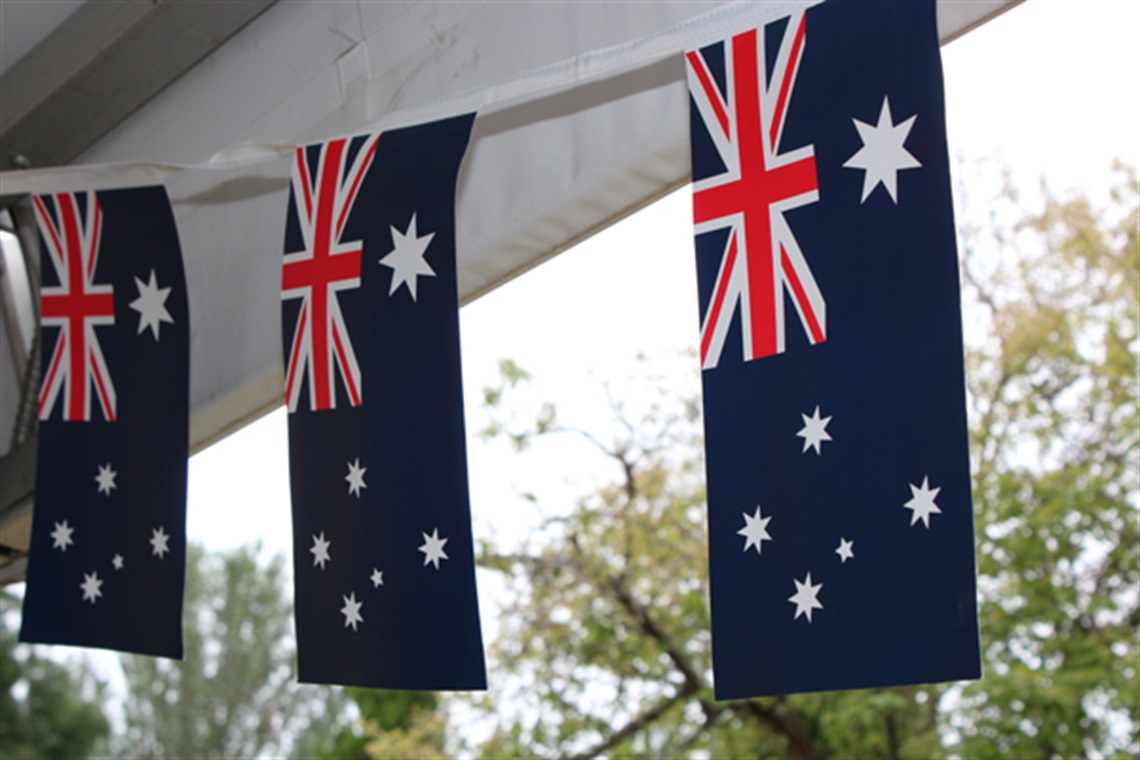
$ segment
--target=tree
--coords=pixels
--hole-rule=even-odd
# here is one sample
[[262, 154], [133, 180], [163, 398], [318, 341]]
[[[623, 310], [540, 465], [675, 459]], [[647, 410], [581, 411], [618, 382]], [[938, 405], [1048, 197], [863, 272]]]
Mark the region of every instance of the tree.
[[126, 681], [126, 735], [118, 738], [118, 754], [128, 757], [231, 757], [284, 756], [293, 750], [312, 757], [339, 726], [344, 705], [342, 692], [327, 687], [303, 686], [295, 682], [291, 607], [285, 595], [285, 562], [279, 554], [264, 568], [257, 563], [258, 547], [246, 547], [221, 555], [207, 555], [199, 546], [189, 546], [184, 615], [185, 658], [182, 662], [127, 654], [121, 660]]
[[335, 737], [330, 747], [320, 753], [320, 757], [330, 760], [368, 760], [372, 758], [394, 758], [439, 757], [443, 755], [446, 724], [443, 714], [438, 711], [440, 698], [433, 692], [370, 689], [348, 686], [345, 693], [355, 703], [360, 717], [353, 725], [344, 727]]
[[[751, 755], [800, 758], [933, 756], [940, 745], [935, 705], [941, 687], [886, 689], [716, 702], [711, 688], [703, 470], [699, 447], [699, 403], [693, 395], [680, 400], [651, 383], [628, 394], [631, 403], [642, 406], [639, 424], [629, 424], [627, 406], [612, 402], [616, 424], [612, 442], [560, 423], [551, 404], [534, 413], [538, 423], [525, 430], [510, 415], [498, 414], [489, 427], [490, 434], [507, 436], [520, 448], [543, 436], [575, 435], [607, 460], [616, 481], [579, 501], [571, 510], [550, 519], [528, 547], [507, 554], [485, 545], [480, 562], [505, 576], [513, 599], [501, 615], [502, 632], [493, 648], [500, 670], [510, 673], [525, 711], [483, 700], [483, 707], [504, 717], [494, 737], [479, 750], [486, 756], [676, 756], [694, 753], [733, 757]], [[502, 410], [502, 399], [529, 377], [510, 362], [503, 363], [503, 387], [487, 390], [490, 407]]]
[[997, 203], [990, 203], [988, 230], [968, 229], [963, 236], [963, 280], [974, 318], [986, 334], [967, 351], [978, 518], [979, 579], [987, 677], [954, 695], [962, 704], [952, 719], [962, 753], [1067, 757], [1138, 752], [1137, 633], [1140, 627], [1137, 508], [1140, 503], [1140, 416], [1138, 412], [1138, 290], [1140, 283], [1136, 170], [1117, 165], [1120, 180], [1108, 208], [1098, 209], [1083, 195], [1058, 196], [1042, 186], [1040, 210], [1025, 212], [1008, 181]]
[[[1060, 198], [1044, 189], [1042, 209], [1030, 212], [1007, 189], [986, 226], [964, 230], [963, 263], [982, 625], [986, 675], [977, 683], [800, 695], [716, 703], [710, 689], [703, 486], [694, 394], [639, 389], [625, 398], [643, 405], [637, 414], [613, 402], [616, 424], [605, 436], [563, 425], [551, 404], [516, 410], [529, 376], [511, 362], [502, 363], [502, 384], [484, 394], [493, 419], [486, 432], [522, 448], [554, 436], [575, 435], [604, 457], [614, 481], [557, 513], [517, 552], [483, 546], [480, 562], [504, 578], [511, 593], [493, 649], [500, 670], [509, 673], [507, 700], [478, 702], [496, 721], [495, 735], [479, 749], [484, 755], [643, 756], [935, 757], [942, 754], [1062, 757], [1139, 751], [1136, 675], [1140, 577], [1136, 557], [1140, 421], [1137, 414], [1137, 303], [1138, 275], [1136, 174], [1128, 169], [1109, 209], [1097, 210], [1082, 196]], [[510, 694], [527, 697], [522, 710]]]
[[21, 657], [17, 655], [16, 633], [7, 623], [7, 611], [19, 604], [18, 600], [8, 592], [0, 592], [0, 758], [15, 760], [68, 760], [93, 756], [103, 746], [109, 733], [109, 724], [97, 704], [104, 685], [95, 680], [85, 667], [74, 668], [42, 657], [29, 647]]

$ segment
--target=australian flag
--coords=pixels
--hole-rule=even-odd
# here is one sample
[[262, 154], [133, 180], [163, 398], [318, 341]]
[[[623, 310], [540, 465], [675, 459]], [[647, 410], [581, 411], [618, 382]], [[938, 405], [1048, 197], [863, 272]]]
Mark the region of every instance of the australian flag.
[[185, 524], [188, 441], [189, 326], [186, 287], [178, 236], [165, 188], [156, 187], [32, 196], [40, 234], [42, 279], [41, 306], [42, 383], [38, 400], [39, 422], [34, 518], [20, 637], [22, 641], [78, 645], [178, 658], [183, 654], [181, 619], [185, 565]]
[[960, 306], [935, 2], [847, 2], [831, 0], [686, 54], [691, 102], [693, 191], [706, 435], [713, 652], [716, 695], [720, 699], [976, 678], [980, 668]]
[[306, 146], [296, 151], [285, 240], [282, 295], [293, 515], [295, 594], [299, 680], [387, 688], [446, 690], [484, 689], [486, 680], [476, 592], [461, 383], [454, 208], [457, 176], [475, 116], [467, 115], [428, 124]]

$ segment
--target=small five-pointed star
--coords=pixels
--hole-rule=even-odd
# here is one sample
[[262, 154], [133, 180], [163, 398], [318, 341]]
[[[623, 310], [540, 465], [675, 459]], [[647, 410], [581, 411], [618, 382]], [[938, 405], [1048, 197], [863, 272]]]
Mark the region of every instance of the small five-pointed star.
[[841, 563], [845, 564], [847, 560], [854, 557], [853, 546], [853, 541], [845, 539], [841, 537], [839, 546], [835, 551], [841, 559]]
[[445, 538], [441, 539], [438, 535], [438, 528], [435, 528], [431, 537], [426, 533], [422, 533], [425, 543], [418, 549], [425, 554], [424, 565], [433, 564], [438, 571], [440, 559], [449, 559], [443, 548], [446, 543], [449, 539]]
[[903, 146], [918, 115], [913, 115], [897, 125], [893, 123], [888, 97], [884, 96], [878, 123], [875, 127], [853, 118], [856, 129], [865, 145], [842, 165], [846, 168], [865, 169], [861, 203], [865, 201], [880, 183], [884, 186], [894, 202], [898, 204], [897, 189], [897, 173], [901, 170], [919, 168], [922, 164]]
[[350, 626], [356, 631], [358, 622], [365, 622], [359, 612], [363, 602], [355, 600], [355, 593], [351, 592], [349, 596], [341, 596], [344, 601], [344, 606], [340, 611], [345, 617], [345, 628]]
[[115, 479], [118, 473], [113, 470], [111, 464], [109, 464], [99, 466], [98, 473], [95, 477], [97, 484], [97, 491], [109, 496], [112, 489], [116, 488]]
[[145, 283], [137, 277], [134, 278], [138, 289], [139, 296], [129, 304], [130, 308], [138, 312], [140, 316], [137, 334], [141, 334], [145, 329], [149, 327], [155, 340], [160, 340], [160, 323], [164, 322], [173, 323], [173, 319], [165, 307], [165, 302], [171, 291], [170, 287], [158, 288], [155, 270], [151, 269], [149, 282]]
[[83, 601], [90, 601], [94, 606], [97, 598], [102, 596], [101, 589], [103, 581], [98, 578], [97, 572], [93, 572], [89, 574], [84, 573], [84, 582], [79, 586], [83, 591]]
[[314, 566], [319, 565], [323, 571], [325, 567], [325, 563], [331, 560], [329, 549], [331, 542], [325, 539], [323, 530], [319, 536], [313, 535], [313, 545], [309, 550], [314, 556]]
[[54, 522], [55, 530], [50, 534], [53, 539], [53, 548], [57, 548], [66, 553], [67, 547], [75, 542], [71, 537], [74, 531], [69, 525], [66, 519], [62, 522]]
[[374, 588], [384, 585], [383, 580], [383, 573], [374, 567], [371, 577], [371, 580], [373, 584]]
[[169, 553], [168, 541], [170, 536], [166, 534], [163, 525], [156, 529], [152, 529], [152, 537], [149, 542], [153, 549], [152, 554], [163, 560], [165, 553]]
[[124, 565], [124, 559], [120, 554], [116, 553], [112, 560], [112, 564], [115, 570], [121, 570]]
[[345, 479], [349, 484], [348, 493], [354, 495], [359, 499], [361, 495], [361, 489], [368, 487], [364, 480], [364, 475], [367, 469], [360, 466], [359, 457], [353, 462], [346, 463], [349, 470]]
[[762, 517], [761, 508], [758, 504], [753, 516], [742, 513], [746, 525], [736, 533], [743, 536], [746, 540], [743, 550], [745, 553], [751, 547], [755, 547], [757, 554], [762, 554], [762, 540], [772, 540], [766, 528], [772, 517]]
[[378, 262], [383, 265], [393, 269], [389, 295], [393, 295], [402, 284], [407, 288], [413, 300], [417, 298], [417, 284], [419, 276], [435, 276], [435, 272], [424, 257], [435, 233], [429, 233], [421, 237], [417, 234], [416, 215], [414, 212], [406, 231], [401, 233], [395, 226], [390, 226], [394, 249]]
[[806, 615], [808, 622], [812, 622], [812, 609], [822, 609], [823, 605], [818, 601], [817, 596], [823, 584], [812, 584], [811, 572], [808, 572], [803, 583], [793, 578], [797, 592], [787, 600], [796, 605], [794, 620], [802, 615]]
[[825, 441], [832, 441], [831, 437], [825, 429], [833, 417], [829, 416], [821, 419], [820, 414], [820, 407], [817, 405], [812, 416], [801, 414], [805, 426], [795, 435], [804, 438], [802, 453], [806, 453], [809, 449], [814, 448], [818, 456], [821, 454], [821, 444]]
[[912, 498], [904, 504], [904, 508], [911, 509], [913, 513], [910, 525], [914, 525], [921, 519], [925, 527], [930, 528], [930, 514], [940, 514], [941, 510], [934, 501], [941, 489], [940, 487], [930, 489], [928, 481], [928, 477], [924, 476], [922, 486], [918, 487], [912, 484], [908, 484], [912, 492]]

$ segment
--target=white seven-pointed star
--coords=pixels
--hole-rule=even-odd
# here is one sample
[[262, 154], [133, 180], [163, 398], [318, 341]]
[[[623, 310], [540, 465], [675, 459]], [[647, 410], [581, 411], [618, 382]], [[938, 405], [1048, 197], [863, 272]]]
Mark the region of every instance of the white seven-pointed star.
[[848, 559], [854, 558], [853, 545], [853, 541], [847, 540], [841, 537], [839, 547], [835, 550], [841, 559], [841, 563], [845, 563]]
[[910, 525], [914, 525], [921, 519], [926, 528], [930, 528], [930, 515], [941, 513], [941, 510], [934, 501], [941, 489], [940, 487], [929, 489], [928, 477], [924, 476], [921, 488], [909, 483], [912, 494], [912, 498], [904, 504], [904, 507], [913, 511], [912, 518]]
[[801, 414], [805, 426], [796, 435], [804, 439], [802, 453], [806, 453], [810, 448], [814, 448], [817, 454], [821, 454], [821, 442], [833, 440], [825, 429], [833, 417], [829, 416], [821, 419], [820, 414], [820, 407], [817, 405], [812, 416]]
[[425, 259], [426, 250], [434, 237], [434, 232], [420, 237], [417, 232], [416, 223], [416, 214], [413, 213], [406, 232], [401, 233], [395, 226], [390, 226], [394, 249], [378, 262], [382, 265], [389, 267], [393, 270], [389, 296], [393, 295], [402, 284], [406, 286], [413, 300], [416, 301], [418, 276], [435, 276], [435, 272]]
[[79, 586], [83, 591], [83, 600], [90, 601], [94, 606], [97, 598], [102, 596], [101, 589], [103, 581], [98, 578], [97, 572], [93, 572], [89, 574], [84, 573], [84, 582]]
[[753, 516], [742, 513], [746, 525], [736, 533], [747, 538], [743, 550], [745, 552], [754, 545], [758, 554], [762, 551], [762, 541], [772, 539], [766, 529], [767, 524], [771, 521], [772, 517], [763, 517], [761, 513], [761, 507], [758, 505]]
[[803, 583], [793, 578], [797, 592], [787, 600], [796, 605], [796, 609], [794, 619], [806, 614], [809, 623], [812, 622], [812, 609], [822, 609], [823, 605], [818, 601], [817, 596], [823, 584], [812, 584], [811, 575], [809, 571]]
[[349, 596], [342, 596], [344, 602], [344, 606], [340, 611], [345, 617], [345, 628], [350, 626], [356, 631], [358, 622], [365, 622], [359, 612], [363, 603], [355, 599], [355, 593], [351, 592]]
[[160, 322], [173, 323], [173, 319], [165, 307], [165, 302], [171, 291], [171, 287], [157, 288], [155, 269], [151, 269], [149, 282], [145, 283], [137, 277], [134, 278], [138, 289], [139, 296], [129, 304], [130, 308], [138, 312], [140, 316], [137, 333], [140, 334], [149, 327], [155, 340], [160, 340]]
[[117, 570], [121, 570], [124, 565], [124, 558], [120, 554], [116, 553], [112, 559], [112, 563], [116, 571]]
[[323, 571], [326, 562], [332, 560], [328, 550], [332, 543], [325, 539], [323, 530], [319, 536], [313, 535], [313, 545], [309, 550], [314, 556], [314, 566], [319, 565]]
[[53, 539], [53, 548], [57, 548], [64, 552], [66, 552], [68, 546], [74, 543], [71, 537], [74, 529], [69, 526], [67, 519], [62, 522], [55, 522], [55, 530], [50, 534]]
[[361, 493], [361, 489], [368, 487], [364, 480], [364, 475], [367, 469], [360, 466], [359, 457], [353, 462], [346, 463], [349, 469], [348, 474], [345, 479], [349, 484], [348, 493], [360, 498]]
[[897, 125], [893, 123], [888, 97], [884, 96], [878, 124], [874, 126], [852, 119], [864, 144], [862, 148], [844, 163], [844, 167], [865, 170], [861, 202], [865, 201], [880, 183], [885, 187], [893, 200], [897, 205], [897, 171], [921, 167], [921, 163], [905, 149], [904, 144], [917, 117], [913, 115]]
[[169, 553], [168, 541], [170, 536], [166, 534], [163, 525], [156, 529], [152, 529], [152, 537], [149, 542], [153, 548], [153, 554], [159, 557], [160, 559], [164, 558], [165, 553]]
[[448, 540], [447, 538], [439, 538], [438, 533], [438, 528], [435, 528], [431, 536], [423, 532], [422, 534], [426, 542], [418, 549], [425, 554], [424, 567], [430, 563], [434, 564], [435, 568], [439, 570], [439, 563], [441, 559], [449, 559], [443, 548]]
[[98, 475], [94, 477], [97, 482], [97, 492], [105, 494], [109, 496], [112, 489], [116, 488], [115, 479], [117, 472], [113, 470], [110, 463], [98, 467]]
[[373, 584], [374, 588], [384, 585], [383, 580], [383, 573], [374, 567], [371, 577], [371, 580]]

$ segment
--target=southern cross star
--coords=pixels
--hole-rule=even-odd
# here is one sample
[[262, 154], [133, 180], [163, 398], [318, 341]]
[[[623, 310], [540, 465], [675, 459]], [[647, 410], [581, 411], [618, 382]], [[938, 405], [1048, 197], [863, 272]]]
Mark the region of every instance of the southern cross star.
[[393, 295], [402, 284], [407, 288], [413, 300], [417, 298], [417, 284], [419, 276], [435, 276], [435, 272], [424, 257], [435, 233], [429, 233], [423, 236], [418, 236], [416, 224], [416, 214], [413, 213], [406, 232], [401, 232], [394, 226], [390, 226], [394, 249], [378, 262], [393, 270], [389, 296]]
[[921, 519], [925, 527], [930, 528], [930, 514], [940, 514], [941, 510], [934, 501], [942, 487], [929, 488], [928, 476], [924, 476], [922, 486], [918, 487], [912, 484], [908, 484], [912, 492], [912, 498], [904, 504], [904, 508], [910, 509], [913, 513], [910, 525], [914, 525]]
[[384, 585], [383, 578], [383, 572], [378, 570], [379, 569], [374, 568], [371, 576], [371, 580], [373, 584], [374, 588]]
[[802, 453], [806, 453], [810, 448], [814, 448], [818, 456], [821, 454], [821, 444], [825, 441], [833, 441], [826, 428], [832, 418], [831, 416], [820, 418], [820, 407], [817, 405], [812, 416], [801, 414], [805, 426], [795, 435], [804, 438]]
[[166, 534], [163, 525], [156, 529], [152, 529], [152, 537], [149, 542], [152, 546], [152, 554], [157, 556], [163, 560], [165, 553], [169, 553], [168, 541], [170, 536]]
[[165, 302], [171, 291], [170, 287], [158, 288], [155, 270], [151, 269], [149, 282], [145, 283], [137, 277], [134, 278], [139, 294], [137, 298], [129, 304], [130, 308], [140, 313], [137, 334], [141, 334], [146, 328], [150, 327], [153, 337], [157, 342], [160, 338], [160, 322], [173, 323], [173, 319], [165, 307]]
[[124, 559], [121, 554], [116, 553], [112, 559], [112, 564], [115, 570], [121, 570], [124, 565]]
[[348, 493], [354, 495], [359, 499], [361, 495], [361, 489], [368, 487], [364, 480], [364, 475], [367, 468], [360, 466], [359, 457], [353, 462], [347, 463], [349, 470], [345, 479], [349, 484]]
[[771, 521], [772, 517], [762, 517], [761, 508], [758, 504], [753, 516], [742, 513], [746, 525], [736, 533], [743, 536], [747, 539], [743, 549], [744, 553], [751, 547], [755, 547], [757, 554], [762, 552], [762, 541], [772, 539], [766, 529], [767, 524]]
[[101, 589], [103, 581], [98, 578], [97, 572], [93, 572], [89, 574], [84, 573], [84, 582], [79, 586], [83, 591], [83, 601], [90, 601], [94, 606], [97, 598], [102, 596]]
[[313, 545], [309, 550], [314, 556], [314, 566], [319, 565], [323, 571], [327, 562], [331, 560], [329, 549], [331, 545], [331, 541], [326, 540], [322, 531], [319, 536], [313, 535]]
[[853, 541], [845, 539], [841, 537], [839, 547], [834, 551], [841, 558], [841, 562], [845, 564], [847, 560], [854, 557], [853, 546]]
[[865, 169], [861, 203], [865, 201], [879, 184], [883, 185], [897, 205], [897, 173], [901, 170], [919, 168], [922, 164], [903, 146], [918, 115], [913, 115], [899, 124], [894, 124], [888, 99], [885, 95], [877, 124], [873, 126], [853, 118], [856, 129], [865, 145], [842, 165], [846, 168]]
[[344, 606], [340, 611], [345, 617], [345, 627], [351, 626], [355, 632], [357, 629], [357, 622], [365, 622], [359, 612], [363, 602], [355, 600], [355, 593], [351, 592], [349, 596], [341, 596], [344, 601]]
[[94, 478], [97, 483], [97, 491], [109, 496], [112, 489], [117, 487], [115, 481], [117, 474], [112, 468], [110, 463], [98, 467], [98, 473]]
[[812, 609], [822, 609], [823, 605], [818, 601], [817, 596], [823, 584], [812, 584], [811, 572], [808, 572], [803, 583], [793, 578], [797, 592], [787, 600], [796, 605], [794, 620], [802, 615], [806, 615], [808, 622], [812, 622]]
[[55, 530], [50, 534], [53, 540], [53, 548], [57, 548], [66, 553], [67, 547], [75, 542], [71, 538], [74, 528], [70, 527], [66, 519], [61, 523], [55, 521]]
[[433, 564], [438, 571], [440, 559], [449, 559], [443, 548], [446, 543], [449, 539], [445, 538], [441, 539], [438, 535], [438, 528], [435, 528], [431, 537], [426, 533], [422, 533], [425, 543], [418, 549], [425, 554], [424, 565]]

